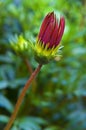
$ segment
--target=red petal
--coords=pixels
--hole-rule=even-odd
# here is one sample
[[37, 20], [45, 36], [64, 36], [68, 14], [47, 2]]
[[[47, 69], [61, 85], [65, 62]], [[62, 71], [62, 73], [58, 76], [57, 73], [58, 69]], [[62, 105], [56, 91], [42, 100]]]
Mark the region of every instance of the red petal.
[[55, 20], [55, 25], [53, 33], [50, 40], [50, 47], [54, 46], [55, 45], [56, 37], [57, 39], [58, 27], [58, 23], [56, 19]]
[[55, 17], [53, 17], [51, 22], [49, 24], [44, 34], [42, 39], [44, 43], [44, 44], [49, 43], [50, 43], [50, 39], [54, 29], [55, 25]]
[[64, 31], [65, 25], [65, 21], [64, 17], [61, 17], [59, 27], [58, 32], [58, 36], [56, 40], [56, 47], [58, 45], [62, 37]]
[[39, 36], [38, 34], [39, 39], [41, 39], [48, 25], [51, 20], [52, 16], [53, 18], [54, 13], [52, 12], [53, 13], [49, 13], [44, 19], [40, 29]]

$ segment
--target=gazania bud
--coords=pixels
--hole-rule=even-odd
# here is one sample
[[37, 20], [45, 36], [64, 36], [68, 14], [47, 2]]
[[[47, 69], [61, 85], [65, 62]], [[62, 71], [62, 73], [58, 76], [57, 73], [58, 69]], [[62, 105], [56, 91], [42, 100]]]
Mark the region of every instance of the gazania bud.
[[59, 49], [59, 45], [60, 41], [61, 41], [65, 26], [65, 21], [64, 17], [61, 17], [59, 23], [58, 20], [56, 18], [56, 14], [55, 16], [54, 12], [50, 12], [52, 13], [48, 13], [46, 17], [45, 17], [41, 26], [40, 31], [38, 35], [36, 44], [35, 45], [34, 49], [36, 53], [36, 59], [37, 61], [42, 63], [43, 64], [44, 64], [56, 57], [57, 53], [57, 52]]
[[29, 44], [28, 43], [23, 37], [21, 34], [20, 36], [16, 36], [11, 38], [10, 40], [11, 46], [17, 54], [21, 55], [22, 56], [28, 57]]

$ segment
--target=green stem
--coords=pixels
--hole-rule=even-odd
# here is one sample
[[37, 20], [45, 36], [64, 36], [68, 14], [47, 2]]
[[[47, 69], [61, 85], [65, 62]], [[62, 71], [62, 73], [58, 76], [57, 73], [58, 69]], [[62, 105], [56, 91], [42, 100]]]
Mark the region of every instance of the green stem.
[[4, 129], [5, 130], [10, 130], [11, 127], [16, 117], [19, 110], [21, 104], [23, 100], [27, 90], [30, 86], [30, 84], [31, 84], [33, 80], [36, 76], [40, 70], [42, 66], [43, 65], [39, 64], [35, 71], [34, 71], [29, 79], [25, 85], [19, 97], [15, 106], [14, 112], [13, 113], [8, 123]]

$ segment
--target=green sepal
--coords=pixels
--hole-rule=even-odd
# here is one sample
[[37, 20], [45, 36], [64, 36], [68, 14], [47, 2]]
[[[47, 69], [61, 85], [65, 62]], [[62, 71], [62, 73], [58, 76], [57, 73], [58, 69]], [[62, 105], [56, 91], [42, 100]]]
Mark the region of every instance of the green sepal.
[[38, 63], [43, 64], [48, 64], [51, 60], [44, 56], [38, 56], [36, 53], [35, 55], [35, 59]]

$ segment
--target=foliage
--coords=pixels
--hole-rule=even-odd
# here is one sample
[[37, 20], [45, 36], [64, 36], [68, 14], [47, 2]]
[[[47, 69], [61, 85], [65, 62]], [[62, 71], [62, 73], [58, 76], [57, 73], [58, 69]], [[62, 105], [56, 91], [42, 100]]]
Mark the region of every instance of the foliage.
[[[30, 89], [28, 90], [25, 98], [23, 102], [16, 120], [13, 125], [12, 130], [54, 130], [86, 130], [86, 43], [85, 45], [86, 37], [86, 13], [85, 15], [86, 9], [86, 0], [74, 0], [76, 1], [70, 0], [45, 0], [47, 1], [41, 0], [40, 1], [36, 0], [31, 1], [25, 0], [1, 0], [0, 3], [0, 129], [4, 130], [3, 129], [6, 124], [7, 123], [15, 105], [17, 99], [22, 89], [30, 74], [27, 70], [27, 67], [24, 60], [24, 57], [19, 56], [14, 52], [9, 43], [9, 39], [13, 36], [17, 34], [18, 35], [22, 35], [28, 40], [35, 41], [43, 18], [48, 12], [54, 10], [57, 15], [61, 14], [65, 16], [66, 22], [66, 27], [64, 36], [62, 40], [62, 44], [64, 45], [63, 52], [63, 58], [58, 62], [52, 62], [44, 66], [36, 79], [32, 84]], [[30, 51], [28, 59], [34, 71], [37, 66], [37, 64], [33, 57], [33, 53]]]

